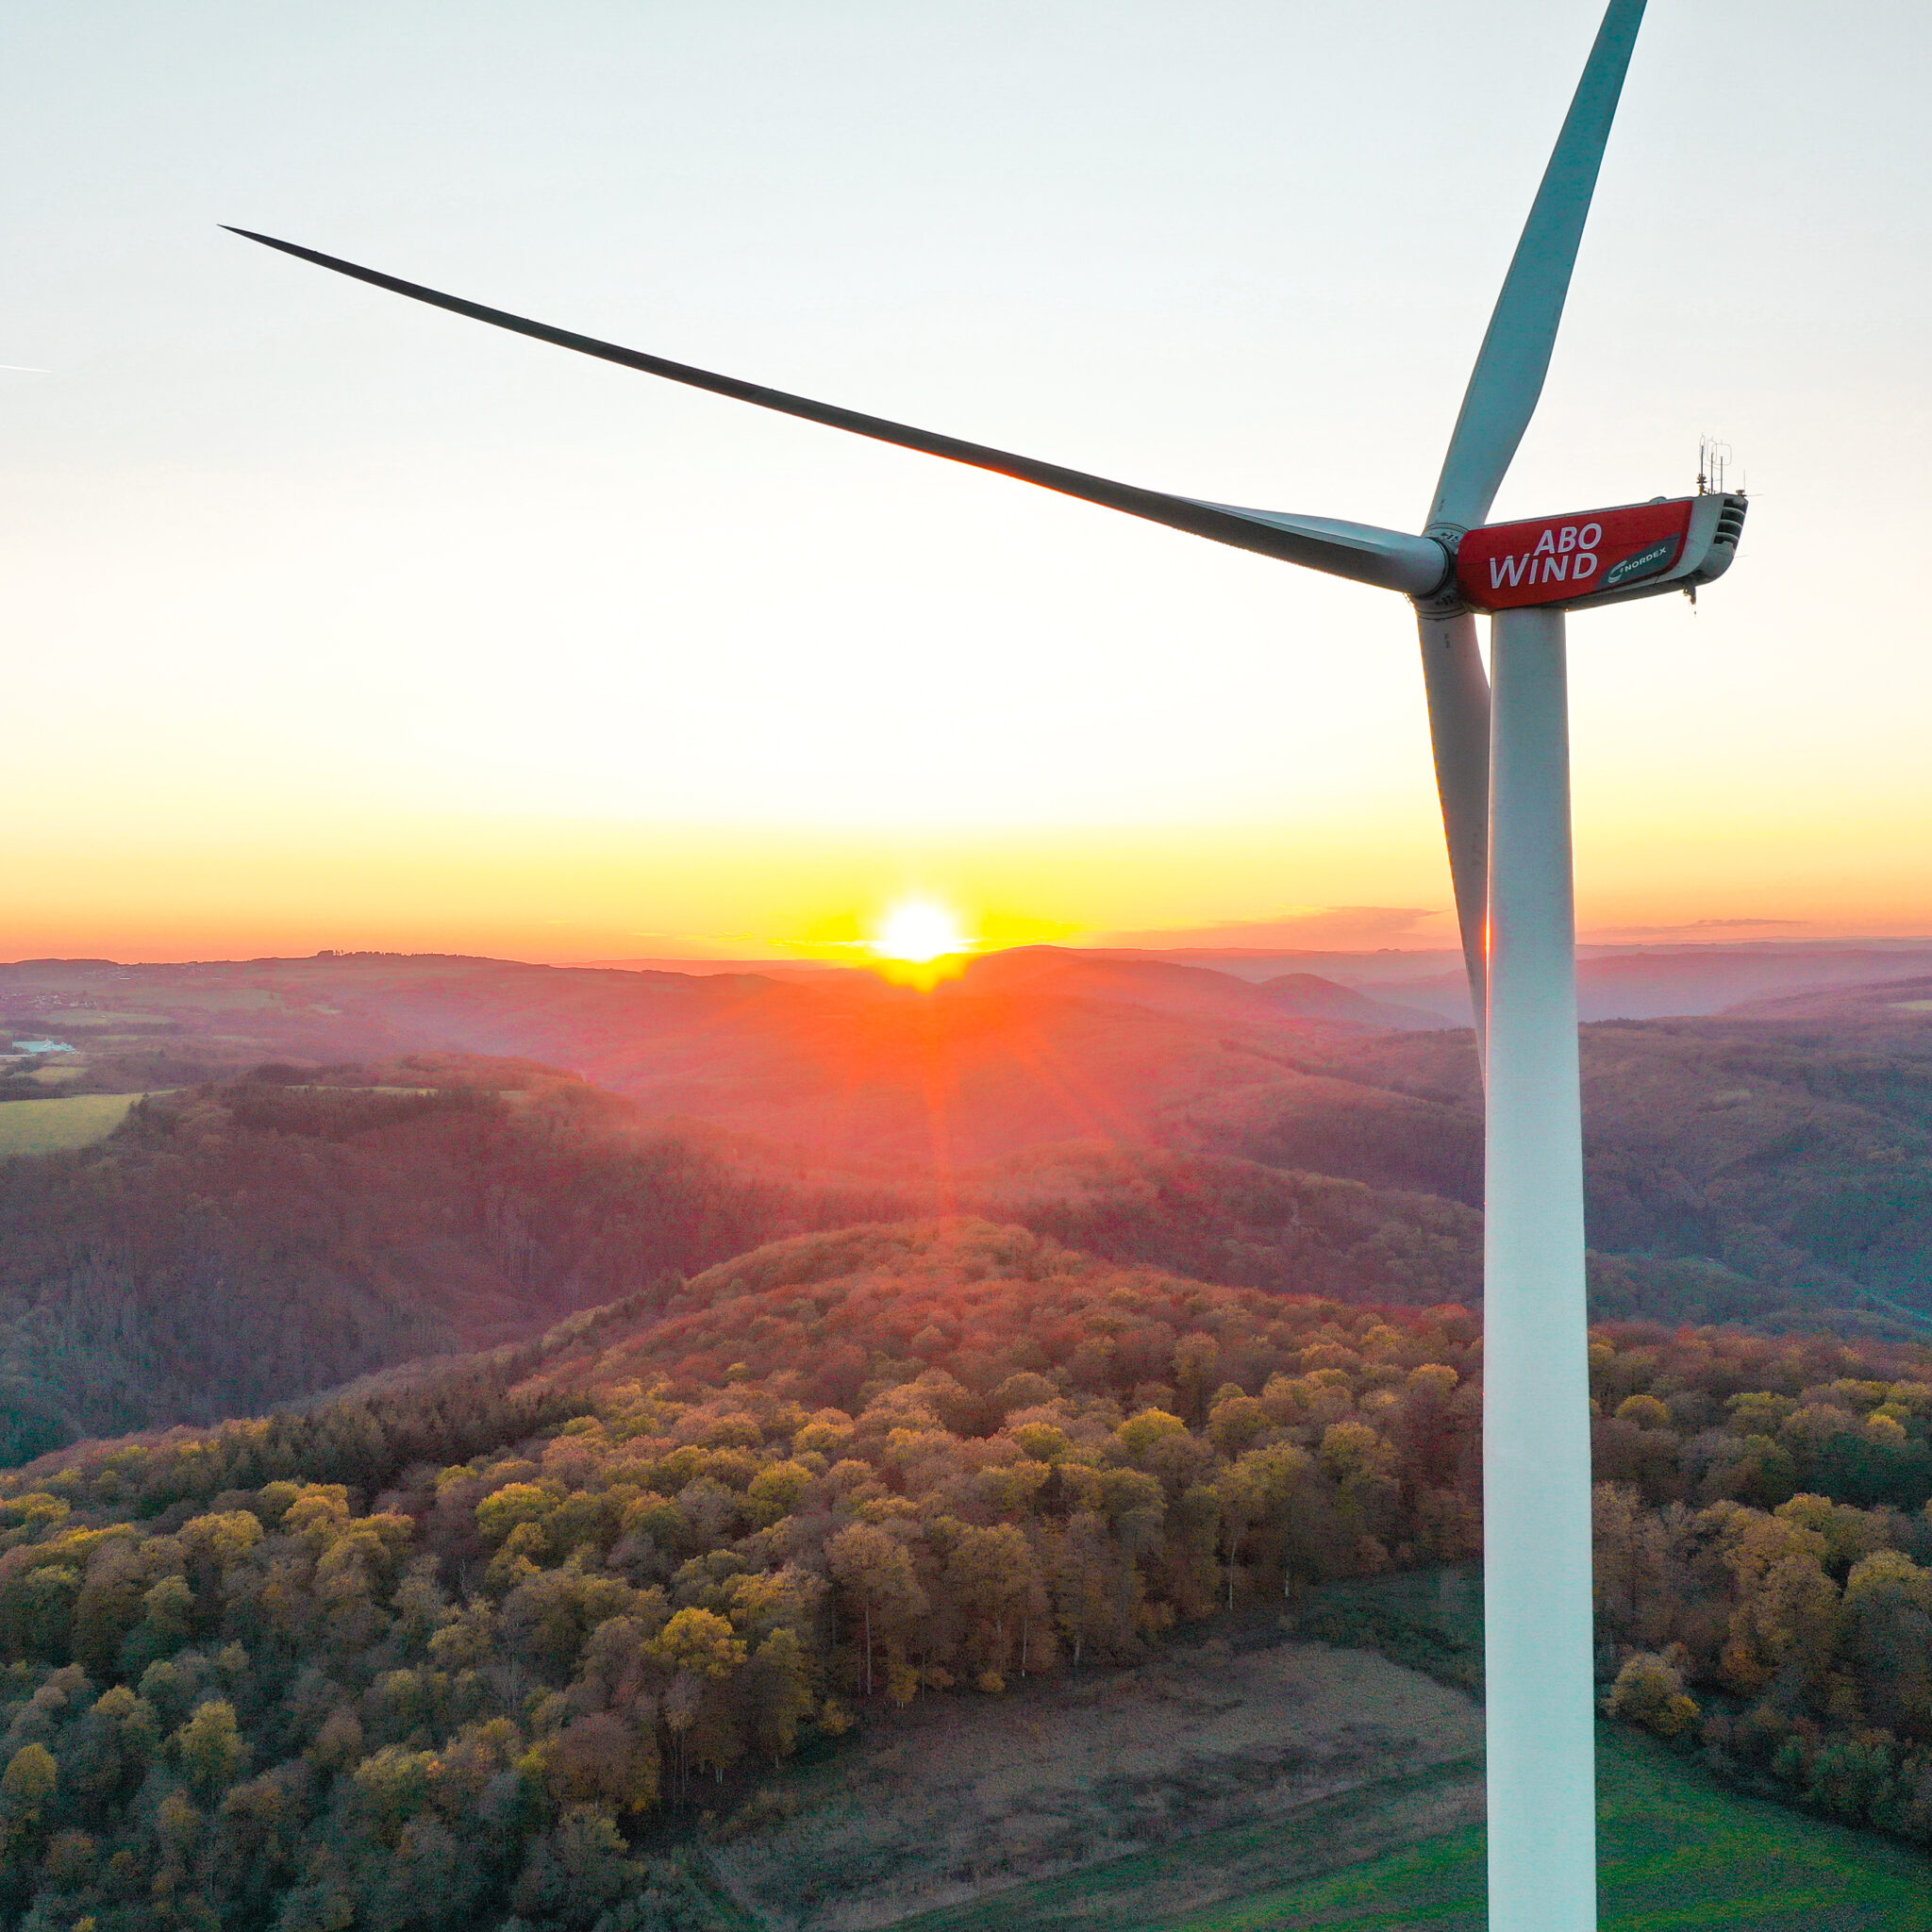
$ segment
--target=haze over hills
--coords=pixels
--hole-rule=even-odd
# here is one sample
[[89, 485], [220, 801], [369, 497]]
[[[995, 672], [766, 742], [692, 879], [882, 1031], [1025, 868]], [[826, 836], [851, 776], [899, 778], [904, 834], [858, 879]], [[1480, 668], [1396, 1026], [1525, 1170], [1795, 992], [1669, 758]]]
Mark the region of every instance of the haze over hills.
[[[547, 968], [488, 960], [381, 955], [169, 968], [75, 963], [0, 968], [0, 1015], [14, 1030], [58, 1031], [84, 1052], [16, 1060], [12, 1091], [34, 1093], [185, 1085], [278, 1058], [323, 1065], [447, 1050], [526, 1058], [578, 1074], [635, 1102], [645, 1120], [692, 1120], [789, 1147], [802, 1167], [873, 1163], [874, 1178], [943, 1175], [1069, 1142], [1234, 1157], [1477, 1205], [1481, 1132], [1468, 1034], [1386, 1030], [1347, 1001], [1165, 962], [1035, 947], [986, 958], [927, 996], [856, 973], [809, 980]], [[1931, 979], [1780, 996], [1727, 1018], [1611, 1024], [1585, 1030], [1593, 1241], [1607, 1251], [1695, 1252], [1794, 1283], [1816, 1266], [1842, 1267], [1852, 1241], [1884, 1293], [1915, 1295], [1914, 1264], [1849, 1230], [1916, 1197]], [[1774, 1231], [1774, 1250], [1724, 1234], [1738, 1215]]]
[[785, 1232], [873, 1217], [901, 1204], [861, 1185], [810, 1187], [774, 1179], [722, 1141], [648, 1132], [627, 1102], [525, 1062], [425, 1056], [318, 1075], [281, 1066], [262, 1077], [158, 1094], [138, 1106], [109, 1140], [89, 1149], [0, 1163], [0, 1460], [18, 1460], [75, 1438], [259, 1411], [399, 1362], [523, 1340], [573, 1309], [620, 1299]]
[[[148, 1035], [195, 1029], [190, 1019], [250, 1013], [293, 1048], [304, 1028], [317, 1044], [354, 1034], [325, 1023], [346, 1017], [375, 1024], [381, 999], [425, 982], [477, 974], [623, 974], [648, 982], [761, 979], [856, 996], [886, 991], [868, 968], [812, 960], [661, 959], [548, 967], [458, 956], [325, 953], [304, 958], [150, 966], [86, 959], [25, 961], [0, 966], [0, 1016], [21, 1027], [43, 1010], [65, 1010], [74, 1024], [102, 1030], [91, 1009], [111, 1010], [116, 989], [137, 1008], [127, 1024]], [[969, 960], [959, 991], [1036, 985], [1171, 1005], [1183, 983], [1206, 990], [1208, 981], [1158, 971], [1165, 967], [1272, 989], [1275, 1009], [1299, 1017], [1348, 1019], [1383, 1027], [1437, 1025], [1458, 998], [1468, 1012], [1457, 956], [1444, 951], [1340, 952], [1208, 949], [1167, 951], [1029, 945]], [[1586, 1019], [1696, 1016], [1761, 998], [1899, 981], [1932, 974], [1932, 941], [1902, 941], [1581, 947]], [[1229, 1011], [1241, 1012], [1238, 989], [1222, 987]], [[1345, 999], [1346, 991], [1365, 995], [1367, 1006]], [[354, 1002], [354, 1009], [335, 1005], [335, 992]]]
[[[1707, 1015], [1765, 997], [1900, 980], [1932, 972], [1932, 940], [1871, 940], [1644, 942], [1579, 946], [1579, 1014], [1585, 1021]], [[1471, 1015], [1459, 953], [1439, 947], [1362, 951], [1187, 946], [1167, 949], [1080, 946], [1034, 949], [1129, 964], [1147, 962], [1205, 969], [1256, 984], [1297, 979], [1307, 987], [1307, 1016], [1353, 1018], [1386, 1026], [1467, 1025]], [[732, 972], [812, 980], [853, 968], [819, 960], [710, 960], [687, 958], [593, 961], [598, 966], [709, 975]], [[1323, 1006], [1332, 996], [1309, 980], [1352, 991], [1376, 1002], [1374, 1010]]]
[[1341, 989], [1319, 990], [1318, 1005], [1349, 1008], [1357, 1017], [1306, 1017], [1307, 989], [1272, 991], [1200, 969], [1099, 961], [1042, 952], [990, 956], [928, 997], [858, 972], [804, 979], [562, 969], [486, 960], [365, 956], [175, 968], [118, 968], [83, 961], [0, 971], [0, 1012], [17, 1028], [64, 1026], [119, 1078], [145, 1088], [266, 1058], [361, 1060], [404, 1051], [448, 1050], [526, 1057], [580, 1073], [665, 1116], [690, 1115], [831, 1155], [966, 1163], [1071, 1137], [1149, 1142], [1161, 1113], [1205, 1093], [1248, 1083], [1323, 1039], [1368, 1024]]
[[77, 1438], [256, 1412], [407, 1361], [526, 1340], [571, 1312], [613, 1302], [654, 1307], [690, 1273], [785, 1234], [965, 1209], [1039, 1229], [1093, 1253], [1271, 1289], [1413, 1307], [1479, 1295], [1479, 1218], [1460, 1204], [1215, 1155], [1124, 1151], [1083, 1142], [1037, 1149], [947, 1178], [848, 1169], [694, 1124], [651, 1124], [635, 1104], [525, 1062], [445, 1054], [314, 1073], [275, 1065], [246, 1078], [148, 1098], [110, 1138], [87, 1150], [0, 1163], [0, 1463], [21, 1460]]
[[[1900, 980], [1932, 972], [1932, 941], [1902, 940], [1767, 941], [1735, 944], [1711, 943], [1584, 945], [1578, 947], [1579, 1014], [1584, 1021], [1709, 1015], [1762, 997]], [[1310, 973], [1389, 1003], [1424, 1009], [1457, 1025], [1470, 1023], [1469, 1000], [1459, 955], [1451, 951], [1389, 950], [1375, 953], [1211, 949], [1108, 954], [1198, 965], [1258, 982], [1293, 971]]]
[[[1473, 1304], [1480, 1293], [1481, 1111], [1468, 1034], [1283, 1013], [1277, 989], [1198, 968], [1036, 948], [989, 958], [928, 996], [852, 974], [814, 981], [546, 968], [484, 960], [371, 957], [155, 969], [76, 963], [0, 969], [0, 1014], [85, 1051], [18, 1055], [4, 1091], [164, 1090], [99, 1147], [0, 1165], [6, 1251], [0, 1400], [12, 1456], [84, 1435], [248, 1411], [411, 1358], [527, 1337], [556, 1319], [790, 1232], [967, 1209], [1093, 1253], [1221, 1282], [1388, 1305]], [[1932, 1015], [1930, 981], [1790, 997], [1734, 1018], [1601, 1024], [1584, 1030], [1592, 1296], [1599, 1313], [1932, 1333]]]
[[1932, 1011], [1932, 973], [1907, 978], [1845, 988], [1817, 989], [1774, 995], [1741, 1004], [1736, 1010], [1738, 1018], [1787, 1024], [1822, 1023], [1874, 1040], [1910, 1041], [1926, 1013]]

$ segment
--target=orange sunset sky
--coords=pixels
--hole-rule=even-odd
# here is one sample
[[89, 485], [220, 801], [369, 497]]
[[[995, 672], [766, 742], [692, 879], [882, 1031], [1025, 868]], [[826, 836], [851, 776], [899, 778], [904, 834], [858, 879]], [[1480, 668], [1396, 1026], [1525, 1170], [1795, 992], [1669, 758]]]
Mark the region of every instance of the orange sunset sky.
[[[342, 6], [320, 16], [192, 0], [154, 12], [47, 9], [22, 17], [0, 91], [12, 299], [1, 327], [0, 538], [8, 666], [0, 797], [0, 957], [209, 958], [374, 947], [549, 958], [837, 956], [908, 891], [939, 897], [974, 940], [1335, 947], [1453, 943], [1410, 615], [1400, 600], [504, 337], [251, 248], [214, 225], [259, 227], [557, 324], [1087, 469], [1209, 498], [1416, 526], [1493, 294], [1594, 22], [1593, 11], [1499, 0], [1466, 20], [1424, 5], [1306, 9], [1219, 0], [1178, 16], [1157, 5], [899, 8]], [[1496, 509], [1499, 519], [1689, 490], [1700, 431], [1732, 442], [1754, 501], [1740, 564], [1693, 611], [1678, 597], [1579, 617], [1572, 625], [1580, 927], [1588, 938], [1711, 940], [1932, 932], [1932, 625], [1914, 585], [1932, 502], [1924, 339], [1932, 134], [1916, 97], [1932, 16], [1880, 7], [1860, 26], [1787, 0], [1751, 10], [1657, 9], [1639, 47], [1542, 408]]]

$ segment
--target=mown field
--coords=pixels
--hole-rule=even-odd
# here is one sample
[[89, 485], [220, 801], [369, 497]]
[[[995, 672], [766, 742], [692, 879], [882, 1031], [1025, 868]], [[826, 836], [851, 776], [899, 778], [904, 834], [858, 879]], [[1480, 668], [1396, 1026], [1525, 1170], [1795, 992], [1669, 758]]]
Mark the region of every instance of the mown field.
[[901, 1712], [875, 1714], [859, 1740], [778, 1779], [721, 1834], [709, 1856], [723, 1889], [768, 1932], [862, 1932], [939, 1912], [993, 1912], [1020, 1888], [1061, 1887], [1073, 1897], [1122, 1872], [1131, 1886], [1151, 1864], [1165, 1868], [1151, 1895], [1170, 1916], [1414, 1846], [1481, 1820], [1480, 1712], [1467, 1693], [1368, 1652], [1286, 1641], [1277, 1625], [1228, 1619], [1219, 1636], [1166, 1641], [1141, 1663], [1024, 1684], [998, 1696], [924, 1700]]
[[92, 1145], [107, 1138], [118, 1126], [135, 1102], [143, 1096], [139, 1093], [80, 1095], [10, 1102], [0, 1107], [0, 1158], [69, 1150]]
[[[1725, 1790], [1649, 1740], [1605, 1727], [1598, 1738], [1602, 1932], [1677, 1932], [1677, 1928], [1736, 1928], [1747, 1932], [1917, 1932], [1932, 1923], [1932, 1863], [1902, 1847]], [[1331, 1845], [1347, 1841], [1356, 1812], [1377, 1802], [1369, 1790], [1317, 1807], [1287, 1824], [1210, 1834], [1042, 1884], [1013, 1888], [963, 1907], [900, 1921], [899, 1932], [1483, 1932], [1485, 1897], [1483, 1832], [1468, 1828], [1325, 1875], [1268, 1884], [1208, 1907], [1167, 1909], [1163, 1902], [1201, 1887], [1326, 1861]]]

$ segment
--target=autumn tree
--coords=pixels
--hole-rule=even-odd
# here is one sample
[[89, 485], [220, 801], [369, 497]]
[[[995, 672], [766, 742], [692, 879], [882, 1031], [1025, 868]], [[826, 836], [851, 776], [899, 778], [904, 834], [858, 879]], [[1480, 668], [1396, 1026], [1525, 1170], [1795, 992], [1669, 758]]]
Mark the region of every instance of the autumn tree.
[[905, 1667], [907, 1643], [918, 1620], [927, 1612], [928, 1601], [905, 1545], [875, 1524], [859, 1522], [838, 1531], [825, 1544], [826, 1564], [858, 1626], [860, 1690], [864, 1696], [874, 1695], [876, 1646], [883, 1644], [889, 1666]]

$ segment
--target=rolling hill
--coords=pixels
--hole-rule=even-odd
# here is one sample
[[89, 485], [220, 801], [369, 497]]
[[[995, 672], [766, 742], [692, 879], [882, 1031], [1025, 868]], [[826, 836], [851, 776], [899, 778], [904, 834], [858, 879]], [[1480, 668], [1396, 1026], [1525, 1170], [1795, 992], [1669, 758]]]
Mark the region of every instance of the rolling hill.
[[85, 1149], [0, 1163], [0, 1466], [81, 1437], [252, 1413], [397, 1364], [531, 1338], [572, 1310], [673, 1290], [682, 1276], [782, 1234], [965, 1208], [1052, 1234], [1103, 1257], [1176, 1268], [1240, 1284], [1416, 1307], [1479, 1293], [1479, 1223], [1457, 1204], [1216, 1156], [1061, 1144], [946, 1177], [806, 1164], [791, 1151], [688, 1122], [673, 1131], [624, 1099], [530, 1062], [442, 1054], [305, 1074], [287, 1065], [148, 1099], [116, 1133]]
[[[246, 1413], [397, 1362], [536, 1333], [565, 1311], [633, 1293], [783, 1232], [972, 1210], [1115, 1260], [1357, 1304], [1472, 1303], [1479, 1293], [1481, 1118], [1468, 1036], [1282, 1015], [1267, 984], [1148, 959], [1093, 958], [1046, 947], [991, 957], [930, 997], [883, 985], [866, 974], [751, 975], [564, 970], [449, 958], [329, 959], [125, 970], [106, 963], [5, 969], [16, 1024], [75, 1036], [79, 1085], [167, 1067], [175, 1084], [107, 1141], [44, 1160], [0, 1162], [1, 1444], [9, 1457], [87, 1434]], [[1601, 1314], [1932, 1334], [1932, 1016], [1926, 981], [1781, 998], [1734, 1017], [1598, 1024], [1584, 1029], [1592, 1304]], [[402, 1042], [403, 1059], [358, 1064], [341, 1057], [357, 1041]], [[441, 1095], [371, 1095], [349, 1107], [356, 1085], [429, 1087]], [[547, 1056], [491, 1073], [470, 1051]]]
[[447, 1355], [532, 1334], [575, 1307], [611, 1301], [789, 1230], [848, 1222], [897, 1202], [858, 1185], [812, 1189], [774, 1178], [719, 1141], [648, 1131], [626, 1103], [530, 1063], [425, 1055], [304, 1081], [284, 1066], [258, 1078], [150, 1097], [105, 1141], [77, 1151], [0, 1162], [0, 1460], [15, 1461], [75, 1438], [253, 1412], [415, 1357]]
[[[180, 1918], [242, 1929], [359, 1923], [439, 1932], [513, 1920], [535, 1932], [851, 1932], [863, 1924], [1063, 1926], [1077, 1902], [1098, 1924], [1359, 1924], [1375, 1901], [1463, 1924], [1478, 1904], [1465, 1566], [1476, 1547], [1478, 1331], [1467, 1311], [1355, 1308], [1105, 1262], [1021, 1229], [955, 1219], [796, 1235], [408, 1388], [145, 1441], [75, 1446], [0, 1479], [1, 1911], [18, 1923], [141, 1924], [159, 1895]], [[1911, 1659], [1932, 1560], [1932, 1351], [1638, 1324], [1599, 1330], [1594, 1347], [1605, 1702], [1624, 1727], [1608, 1753], [1613, 1900], [1635, 1926], [1673, 1880], [1709, 1925], [1760, 1924], [1774, 1888], [1808, 1911], [1827, 1883], [1847, 1925], [1911, 1924], [1932, 1836], [1932, 1702]], [[1900, 1841], [1895, 1848], [1739, 1801], [1742, 1790]]]
[[1359, 1021], [1302, 1018], [1285, 1002], [1227, 976], [1184, 968], [1094, 965], [1042, 951], [992, 956], [928, 997], [861, 972], [802, 978], [549, 968], [486, 960], [376, 956], [179, 968], [114, 968], [98, 961], [0, 969], [0, 1010], [17, 1025], [63, 1029], [88, 1047], [89, 1073], [146, 1089], [220, 1076], [269, 1058], [325, 1064], [437, 1050], [531, 1058], [577, 1073], [664, 1117], [694, 1116], [729, 1129], [798, 1144], [817, 1158], [864, 1157], [925, 1166], [971, 1163], [1072, 1138], [1152, 1145], [1162, 1113], [1198, 1096], [1248, 1084], [1316, 1042], [1368, 1030]]

